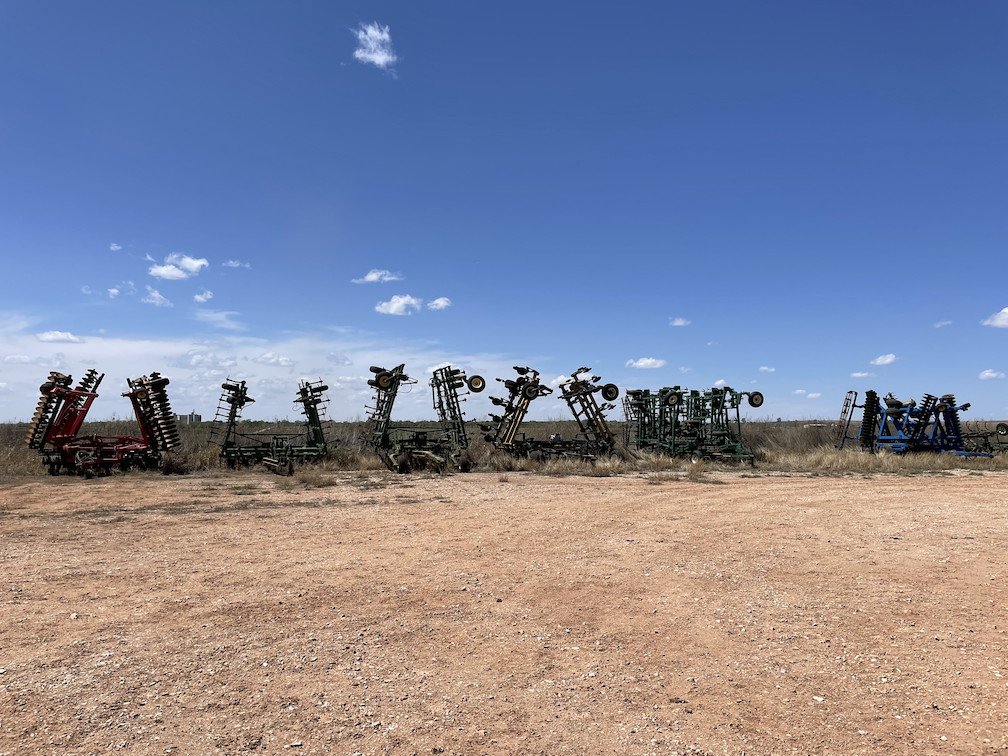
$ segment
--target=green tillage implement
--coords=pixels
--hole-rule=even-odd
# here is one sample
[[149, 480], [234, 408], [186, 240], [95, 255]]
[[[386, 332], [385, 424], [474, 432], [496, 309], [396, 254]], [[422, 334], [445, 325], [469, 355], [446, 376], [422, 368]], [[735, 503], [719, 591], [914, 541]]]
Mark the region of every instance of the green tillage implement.
[[431, 384], [434, 407], [438, 415], [439, 427], [418, 429], [397, 428], [391, 425], [391, 414], [400, 386], [404, 384], [416, 384], [415, 380], [404, 373], [404, 363], [390, 370], [372, 365], [371, 371], [375, 376], [367, 382], [375, 391], [364, 439], [389, 469], [401, 473], [424, 467], [443, 472], [449, 464], [460, 471], [467, 472], [472, 468], [468, 454], [469, 443], [465, 428], [465, 421], [461, 406], [463, 387], [476, 394], [485, 388], [485, 380], [477, 374], [467, 378], [463, 370], [446, 366], [433, 371]]
[[276, 434], [265, 432], [243, 433], [238, 430], [243, 406], [256, 400], [248, 396], [245, 381], [235, 382], [229, 379], [222, 384], [223, 390], [211, 430], [211, 442], [217, 441], [220, 445], [219, 457], [231, 468], [261, 463], [276, 473], [293, 475], [294, 463], [307, 463], [319, 461], [328, 455], [329, 447], [326, 431], [326, 408], [328, 401], [324, 394], [329, 389], [321, 380], [316, 382], [300, 381], [295, 403], [299, 405], [305, 420], [304, 433]]
[[703, 392], [675, 386], [663, 388], [654, 393], [647, 389], [629, 390], [623, 399], [627, 422], [627, 443], [643, 451], [650, 451], [696, 460], [705, 459], [742, 461], [752, 461], [754, 457], [742, 444], [740, 407], [745, 396], [752, 407], [760, 407], [764, 401], [761, 392], [738, 392], [729, 387], [716, 387]]

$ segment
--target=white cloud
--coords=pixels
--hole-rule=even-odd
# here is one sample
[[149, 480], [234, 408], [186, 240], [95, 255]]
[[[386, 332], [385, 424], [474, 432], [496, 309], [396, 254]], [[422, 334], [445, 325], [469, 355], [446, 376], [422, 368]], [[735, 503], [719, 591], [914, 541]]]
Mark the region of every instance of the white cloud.
[[204, 303], [208, 301], [213, 298], [213, 293], [210, 291], [205, 289], [200, 293], [193, 296], [194, 301], [198, 303]]
[[347, 366], [353, 364], [351, 359], [346, 355], [340, 352], [330, 352], [326, 357], [327, 360], [341, 366]]
[[49, 343], [84, 343], [84, 339], [76, 336], [70, 332], [66, 332], [54, 330], [36, 334], [37, 341]]
[[636, 360], [630, 359], [625, 363], [625, 367], [632, 367], [638, 369], [655, 369], [663, 367], [667, 364], [667, 360], [647, 357]]
[[978, 376], [980, 380], [984, 380], [1003, 379], [1006, 377], [1005, 373], [989, 369], [985, 369]]
[[807, 394], [807, 398], [812, 399], [818, 398], [822, 396], [822, 392], [811, 392]]
[[952, 324], [952, 321], [948, 320], [944, 320], [934, 323], [933, 326], [935, 329], [940, 328], [948, 326]]
[[760, 372], [764, 372], [771, 373], [775, 372], [775, 368], [773, 367], [766, 366], [762, 366], [758, 368]]
[[110, 288], [106, 291], [108, 291], [108, 295], [110, 299], [114, 299], [119, 295], [120, 291], [118, 288]]
[[268, 352], [251, 359], [251, 361], [260, 364], [284, 367], [293, 367], [294, 361], [287, 357], [273, 352]]
[[410, 310], [419, 310], [422, 304], [422, 300], [409, 295], [394, 295], [388, 302], [380, 302], [376, 305], [375, 310], [380, 313], [394, 315], [408, 315]]
[[237, 260], [228, 260], [222, 263], [222, 267], [235, 268], [243, 268], [250, 269], [251, 267], [250, 263]]
[[804, 395], [808, 393], [806, 390], [802, 389], [797, 389], [793, 391], [794, 394], [799, 395]]
[[91, 286], [85, 285], [81, 287], [81, 292], [86, 295], [88, 295], [92, 294], [92, 291], [90, 287]]
[[195, 314], [196, 321], [197, 320], [217, 328], [228, 330], [243, 330], [244, 326], [232, 318], [240, 313], [232, 311], [220, 311], [199, 309]]
[[854, 378], [858, 378], [873, 377], [875, 374], [871, 372], [853, 372], [849, 375]]
[[981, 322], [982, 325], [1000, 328], [1008, 328], [1008, 307], [1007, 307], [998, 312]]
[[190, 349], [186, 353], [179, 355], [170, 362], [172, 366], [191, 368], [206, 371], [222, 370], [235, 367], [239, 364], [235, 356], [229, 355], [221, 355], [213, 351], [206, 351], [198, 349]]
[[890, 353], [888, 354], [880, 355], [880, 356], [870, 361], [870, 364], [878, 366], [882, 366], [891, 364], [896, 361], [897, 358], [895, 354]]
[[427, 304], [427, 309], [432, 310], [442, 310], [451, 306], [451, 300], [446, 297], [440, 297]]
[[714, 382], [713, 386], [718, 387], [722, 387], [727, 385], [727, 384], [726, 380], [722, 378]]
[[358, 46], [353, 53], [354, 58], [360, 62], [373, 65], [383, 70], [390, 70], [398, 59], [393, 50], [388, 26], [383, 26], [376, 23], [361, 24], [359, 28], [353, 32], [357, 39]]
[[109, 249], [114, 252], [116, 251], [120, 251], [123, 247], [115, 242], [111, 243]]
[[684, 374], [689, 373], [692, 369], [691, 367], [679, 366], [679, 371]]
[[30, 356], [22, 354], [11, 354], [4, 356], [3, 361], [4, 363], [27, 364], [33, 361]]
[[681, 317], [671, 318], [668, 325], [675, 327], [683, 327], [687, 326], [691, 324], [690, 320]]
[[177, 253], [172, 253], [165, 258], [164, 264], [155, 264], [149, 268], [148, 273], [153, 277], [165, 280], [182, 280], [199, 273], [201, 269], [208, 266], [208, 261], [204, 258], [195, 258]]
[[356, 279], [352, 279], [352, 283], [358, 284], [373, 283], [382, 283], [403, 280], [403, 276], [399, 273], [394, 274], [387, 270], [381, 269], [371, 269], [364, 277]]
[[174, 305], [157, 290], [148, 285], [146, 287], [147, 295], [140, 301], [159, 307], [171, 307]]

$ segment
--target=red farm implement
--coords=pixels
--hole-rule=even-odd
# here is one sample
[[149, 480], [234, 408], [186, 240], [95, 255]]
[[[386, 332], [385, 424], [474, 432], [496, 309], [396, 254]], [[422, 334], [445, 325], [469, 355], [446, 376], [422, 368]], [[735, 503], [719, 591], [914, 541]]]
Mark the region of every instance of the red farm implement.
[[131, 402], [140, 430], [140, 436], [78, 435], [93, 401], [98, 397], [97, 389], [105, 375], [90, 368], [76, 385], [72, 386], [72, 376], [53, 371], [40, 388], [41, 396], [24, 441], [29, 448], [37, 450], [52, 476], [65, 472], [90, 477], [96, 472], [105, 473], [113, 469], [155, 469], [160, 466], [163, 453], [181, 444], [175, 418], [165, 388], [170, 381], [155, 372], [137, 379], [127, 379], [129, 390], [123, 393]]

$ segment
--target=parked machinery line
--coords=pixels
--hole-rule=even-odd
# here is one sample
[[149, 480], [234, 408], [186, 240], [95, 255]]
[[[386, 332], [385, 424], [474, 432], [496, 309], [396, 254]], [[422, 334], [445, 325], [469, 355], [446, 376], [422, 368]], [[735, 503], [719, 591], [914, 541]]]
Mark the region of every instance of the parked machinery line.
[[130, 400], [140, 431], [140, 436], [78, 435], [94, 400], [98, 397], [97, 389], [105, 376], [90, 368], [76, 385], [71, 387], [73, 377], [54, 371], [40, 388], [41, 397], [24, 440], [25, 445], [38, 451], [50, 474], [75, 473], [89, 477], [96, 472], [107, 472], [116, 467], [124, 471], [134, 468], [153, 469], [161, 465], [163, 453], [180, 445], [181, 441], [166, 391], [169, 380], [156, 372], [134, 379], [127, 379], [128, 390], [121, 395]]

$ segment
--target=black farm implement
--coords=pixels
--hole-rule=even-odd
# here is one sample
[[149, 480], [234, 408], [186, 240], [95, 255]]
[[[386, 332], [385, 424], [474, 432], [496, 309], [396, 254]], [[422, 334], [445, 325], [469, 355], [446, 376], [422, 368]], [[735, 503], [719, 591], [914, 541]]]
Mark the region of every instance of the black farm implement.
[[[905, 401], [896, 398], [891, 392], [881, 399], [875, 390], [866, 390], [862, 403], [857, 404], [858, 392], [853, 390], [847, 392], [841, 412], [835, 444], [837, 448], [842, 448], [849, 442], [857, 442], [860, 449], [874, 453], [882, 450], [896, 453], [919, 452], [943, 453], [964, 456], [991, 456], [996, 453], [1008, 452], [1008, 424], [998, 423], [993, 429], [968, 427], [962, 421], [959, 414], [969, 409], [970, 403], [958, 404], [954, 394], [935, 395], [923, 394], [920, 403], [913, 399]], [[857, 410], [861, 410], [861, 420], [855, 432], [851, 427]]]
[[373, 377], [367, 382], [374, 390], [373, 405], [368, 407], [369, 413], [364, 439], [389, 469], [401, 473], [407, 473], [414, 469], [425, 468], [442, 472], [450, 465], [461, 472], [468, 472], [473, 464], [468, 454], [469, 441], [465, 426], [465, 419], [461, 406], [469, 392], [480, 393], [485, 387], [485, 380], [479, 375], [466, 376], [463, 370], [446, 366], [434, 370], [430, 383], [434, 408], [438, 417], [438, 426], [429, 428], [409, 428], [392, 425], [391, 417], [395, 401], [402, 386], [418, 383], [404, 372], [405, 365], [401, 364], [390, 370], [375, 366], [370, 367]]
[[687, 458], [694, 462], [703, 459], [753, 462], [754, 456], [743, 444], [740, 410], [744, 399], [755, 409], [763, 405], [763, 395], [759, 392], [739, 392], [727, 386], [701, 391], [674, 386], [660, 389], [654, 392], [647, 389], [628, 390], [623, 401], [626, 420], [625, 439], [628, 446], [640, 450]]
[[220, 444], [219, 458], [230, 468], [261, 463], [277, 474], [293, 474], [295, 464], [315, 463], [328, 455], [331, 443], [328, 439], [329, 420], [326, 415], [329, 400], [326, 396], [329, 387], [321, 381], [300, 380], [294, 402], [304, 418], [304, 429], [296, 433], [279, 433], [268, 431], [244, 432], [241, 427], [241, 414], [244, 407], [255, 400], [249, 396], [245, 381], [232, 381], [229, 377], [222, 385], [222, 392], [211, 428], [210, 442]]
[[[526, 366], [515, 366], [516, 379], [499, 379], [508, 390], [508, 397], [491, 397], [491, 402], [502, 409], [502, 415], [490, 414], [491, 424], [481, 425], [486, 441], [497, 449], [519, 457], [543, 458], [550, 457], [567, 457], [584, 459], [589, 461], [620, 454], [616, 438], [608, 425], [605, 413], [615, 406], [610, 403], [618, 397], [620, 389], [614, 384], [599, 385], [600, 377], [590, 375], [590, 367], [580, 367], [559, 384], [561, 396], [567, 404], [580, 430], [573, 439], [565, 439], [559, 434], [553, 434], [547, 439], [528, 438], [520, 429], [532, 401], [539, 397], [551, 394], [553, 390], [541, 383], [538, 371]], [[597, 395], [604, 400], [600, 404]]]
[[90, 368], [75, 386], [71, 376], [53, 371], [40, 388], [41, 396], [24, 441], [29, 448], [37, 450], [52, 476], [64, 472], [90, 477], [96, 473], [106, 473], [112, 470], [156, 469], [161, 465], [163, 453], [180, 445], [179, 433], [166, 391], [169, 380], [155, 372], [137, 379], [127, 379], [128, 390], [121, 395], [130, 399], [140, 431], [139, 436], [78, 435], [94, 400], [98, 397], [97, 389], [105, 376]]

